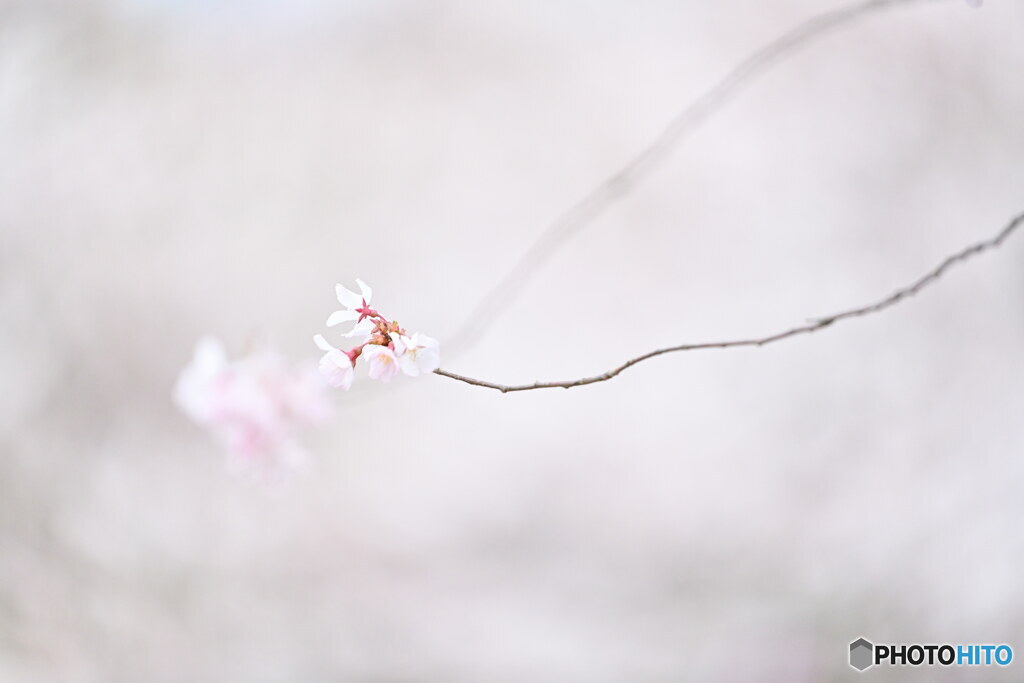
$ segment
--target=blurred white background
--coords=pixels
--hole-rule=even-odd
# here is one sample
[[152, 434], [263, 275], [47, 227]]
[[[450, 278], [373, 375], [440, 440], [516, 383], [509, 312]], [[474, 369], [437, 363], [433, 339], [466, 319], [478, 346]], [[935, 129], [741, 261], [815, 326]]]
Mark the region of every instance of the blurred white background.
[[[338, 399], [335, 420], [305, 436], [312, 466], [276, 495], [227, 475], [218, 446], [173, 407], [170, 388], [201, 334], [218, 334], [235, 354], [265, 338], [296, 359], [317, 357], [311, 338], [335, 306], [333, 284], [364, 278], [382, 311], [447, 343], [470, 309], [556, 216], [644, 146], [676, 112], [757, 47], [837, 0], [593, 2], [6, 0], [0, 13], [0, 681], [495, 681], [854, 681], [846, 645], [861, 634], [876, 642], [1010, 642], [1024, 656], [1023, 515], [1024, 511], [1024, 237], [955, 271], [921, 296], [888, 312], [763, 349], [675, 354], [643, 363], [611, 382], [568, 391], [503, 395], [433, 376], [378, 387], [365, 379]], [[768, 333], [883, 296], [967, 244], [991, 236], [1024, 207], [1024, 4], [993, 0], [977, 11], [953, 0], [889, 9], [812, 45], [753, 86], [685, 143], [647, 183], [555, 254], [479, 344], [444, 367], [498, 382], [525, 382], [591, 375], [656, 346]], [[1007, 670], [873, 671], [876, 680], [1012, 680], [1018, 662]]]

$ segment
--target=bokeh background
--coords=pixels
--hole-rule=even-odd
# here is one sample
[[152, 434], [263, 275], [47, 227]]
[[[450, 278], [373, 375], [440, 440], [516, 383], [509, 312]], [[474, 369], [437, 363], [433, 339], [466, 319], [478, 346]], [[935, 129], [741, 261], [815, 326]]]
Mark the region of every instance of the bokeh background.
[[[669, 355], [640, 365], [611, 382], [573, 390], [503, 395], [433, 376], [381, 386], [364, 379], [336, 399], [335, 419], [303, 436], [311, 466], [275, 492], [227, 474], [218, 445], [173, 406], [171, 388], [201, 334], [217, 334], [235, 355], [266, 339], [297, 360], [318, 356], [311, 340], [335, 306], [333, 284], [365, 278], [388, 314], [451, 345], [468, 312], [556, 216], [646, 145], [672, 116], [754, 49], [837, 0], [642, 2], [441, 1], [9, 0], [0, 4], [0, 681], [98, 681], [855, 681], [845, 659], [848, 642], [1008, 642], [1024, 657], [1024, 388], [1024, 238], [1017, 237], [894, 310], [763, 349]], [[765, 334], [886, 295], [965, 245], [996, 233], [1024, 204], [1024, 4], [993, 0], [976, 10], [951, 0], [891, 8], [811, 45], [751, 87], [677, 149], [670, 162], [557, 252], [474, 347], [442, 361], [447, 369], [495, 381], [524, 382], [592, 375], [655, 346]], [[1005, 670], [873, 671], [875, 680], [1014, 680], [1022, 663]]]

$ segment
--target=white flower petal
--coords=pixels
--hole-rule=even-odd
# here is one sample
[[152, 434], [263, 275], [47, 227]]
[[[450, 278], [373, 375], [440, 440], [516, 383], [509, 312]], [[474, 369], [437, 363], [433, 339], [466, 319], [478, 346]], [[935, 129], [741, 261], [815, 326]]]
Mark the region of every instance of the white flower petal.
[[346, 322], [357, 320], [360, 314], [353, 310], [339, 310], [331, 314], [325, 324], [330, 327]]
[[375, 326], [372, 320], [367, 318], [356, 324], [353, 329], [343, 335], [343, 336], [348, 338], [359, 337], [366, 337], [371, 334]]
[[340, 284], [336, 284], [336, 295], [340, 303], [350, 309], [355, 309], [362, 306], [362, 297], [353, 292]]
[[378, 345], [370, 345], [364, 349], [363, 354], [368, 360], [368, 373], [371, 378], [384, 382], [389, 382], [397, 373], [399, 369], [397, 360], [392, 350], [386, 347]]
[[419, 370], [425, 373], [430, 373], [436, 370], [440, 367], [440, 356], [439, 351], [435, 348], [424, 347], [418, 350], [417, 355], [417, 363]]
[[365, 283], [361, 280], [357, 278], [356, 282], [360, 290], [363, 300], [369, 304], [371, 300], [372, 296], [372, 289]]
[[319, 365], [319, 369], [330, 385], [347, 391], [351, 386], [354, 374], [351, 362], [347, 355], [339, 350], [333, 350], [325, 354], [321, 359]]
[[405, 354], [408, 346], [407, 342], [412, 341], [405, 337], [396, 334], [391, 336], [395, 355], [400, 357]]
[[324, 351], [328, 352], [338, 350], [330, 344], [321, 334], [316, 334], [313, 339], [317, 347]]
[[406, 375], [414, 377], [420, 375], [420, 368], [415, 357], [412, 353], [408, 353], [399, 358], [399, 364], [401, 369]]
[[414, 333], [412, 338], [416, 346], [426, 348], [439, 349], [439, 341], [422, 333]]

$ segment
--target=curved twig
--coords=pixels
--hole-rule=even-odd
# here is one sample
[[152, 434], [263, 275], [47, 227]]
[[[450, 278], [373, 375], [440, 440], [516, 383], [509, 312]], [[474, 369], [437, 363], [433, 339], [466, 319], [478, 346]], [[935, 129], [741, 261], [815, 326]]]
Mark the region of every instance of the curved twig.
[[1024, 221], [1024, 212], [1015, 217], [994, 237], [967, 247], [947, 257], [937, 266], [909, 285], [876, 302], [825, 317], [814, 319], [803, 325], [788, 330], [763, 337], [739, 340], [678, 345], [654, 350], [633, 358], [614, 368], [601, 374], [568, 381], [543, 382], [521, 385], [505, 385], [464, 376], [441, 369], [435, 370], [436, 374], [477, 386], [498, 390], [502, 393], [551, 388], [569, 388], [608, 381], [634, 365], [651, 358], [673, 352], [707, 349], [722, 349], [753, 346], [758, 347], [803, 334], [810, 334], [842, 320], [878, 313], [914, 295], [940, 278], [942, 274], [955, 265], [988, 250], [998, 248]]
[[604, 213], [608, 208], [628, 194], [634, 185], [649, 174], [666, 159], [675, 144], [770, 68], [811, 41], [877, 10], [926, 0], [861, 0], [852, 4], [818, 14], [757, 50], [736, 66], [720, 81], [691, 103], [670, 121], [657, 138], [624, 166], [554, 220], [500, 281], [487, 292], [469, 315], [465, 324], [452, 337], [459, 352], [473, 344], [511, 302], [524, 281], [547, 261], [558, 247], [571, 236]]

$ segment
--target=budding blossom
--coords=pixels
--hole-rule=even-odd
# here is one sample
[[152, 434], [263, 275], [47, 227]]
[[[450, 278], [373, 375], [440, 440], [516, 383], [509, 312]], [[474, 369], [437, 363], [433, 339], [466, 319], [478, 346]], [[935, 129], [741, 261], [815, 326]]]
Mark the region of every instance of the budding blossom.
[[440, 366], [439, 344], [437, 340], [417, 332], [410, 335], [395, 321], [389, 321], [375, 309], [371, 307], [372, 289], [358, 278], [359, 295], [340, 284], [336, 287], [337, 298], [345, 308], [331, 314], [326, 323], [329, 328], [346, 322], [355, 322], [353, 328], [341, 336], [362, 339], [362, 343], [347, 351], [335, 348], [321, 335], [314, 336], [314, 343], [325, 353], [320, 362], [320, 371], [331, 385], [346, 390], [350, 388], [356, 363], [360, 357], [366, 358], [369, 378], [389, 383], [400, 371], [411, 377], [432, 372]]
[[269, 348], [259, 348], [236, 360], [228, 360], [222, 345], [215, 338], [207, 337], [198, 343], [193, 359], [181, 372], [174, 390], [174, 399], [180, 409], [196, 422], [210, 431], [228, 452], [230, 465], [247, 474], [276, 478], [304, 462], [307, 455], [295, 437], [304, 426], [323, 421], [328, 416], [330, 407], [324, 379], [311, 363], [292, 365], [280, 354]]

